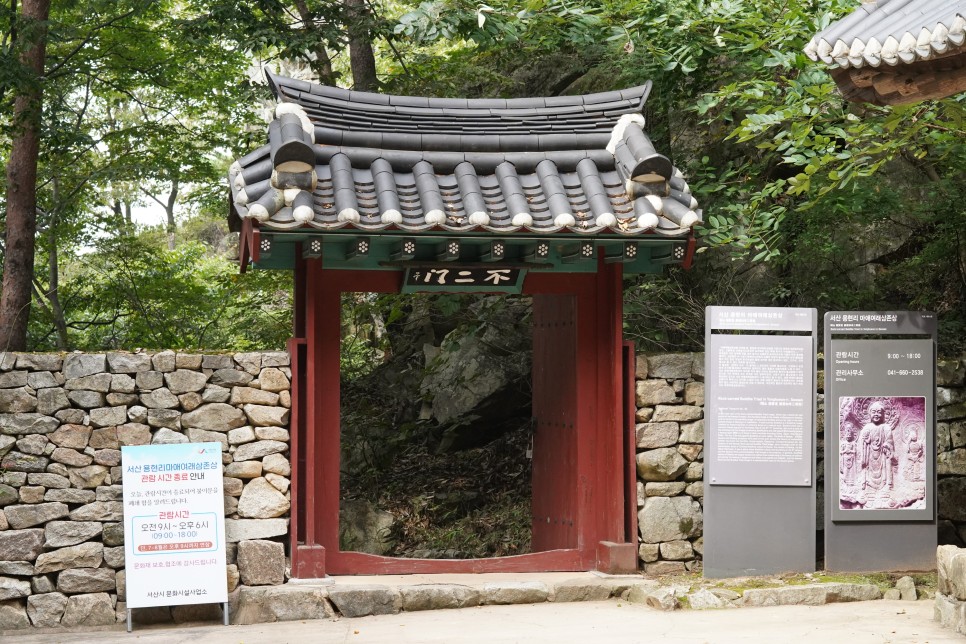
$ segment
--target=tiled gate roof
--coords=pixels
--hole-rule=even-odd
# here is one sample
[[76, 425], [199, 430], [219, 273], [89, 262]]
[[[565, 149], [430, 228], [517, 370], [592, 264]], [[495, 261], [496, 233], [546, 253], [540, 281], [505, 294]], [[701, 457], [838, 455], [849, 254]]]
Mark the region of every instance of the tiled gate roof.
[[824, 62], [832, 67], [831, 74], [848, 100], [873, 102], [879, 104], [897, 104], [948, 96], [966, 90], [966, 0], [877, 0], [864, 2], [853, 13], [832, 24], [816, 35], [805, 48], [805, 52], [812, 60]]
[[234, 163], [230, 173], [233, 208], [242, 217], [257, 220], [262, 231], [374, 232], [425, 232], [519, 234], [688, 238], [700, 215], [686, 182], [667, 158], [657, 152], [643, 129], [641, 111], [651, 84], [626, 90], [581, 96], [522, 99], [442, 99], [362, 93], [271, 75], [268, 79], [280, 103], [269, 129], [269, 143]]

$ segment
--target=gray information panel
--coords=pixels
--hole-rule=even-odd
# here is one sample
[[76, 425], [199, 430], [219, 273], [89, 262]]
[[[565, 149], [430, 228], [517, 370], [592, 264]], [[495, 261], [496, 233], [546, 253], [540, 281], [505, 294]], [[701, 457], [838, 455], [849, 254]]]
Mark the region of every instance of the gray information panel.
[[706, 370], [706, 408], [710, 404], [714, 411], [710, 416], [709, 435], [710, 453], [706, 452], [705, 463], [713, 472], [709, 484], [812, 486], [812, 448], [814, 429], [814, 337], [804, 336], [733, 335], [716, 334], [711, 337], [706, 349], [709, 358]]
[[770, 574], [789, 571], [815, 571], [815, 535], [816, 523], [814, 414], [817, 317], [815, 309], [755, 307], [707, 307], [706, 312], [706, 421], [704, 518], [705, 526], [704, 574], [709, 577]]
[[825, 352], [826, 564], [829, 569], [858, 571], [873, 570], [926, 569], [935, 567], [936, 528], [935, 415], [935, 352], [936, 322], [934, 314], [905, 312], [829, 312], [825, 319]]

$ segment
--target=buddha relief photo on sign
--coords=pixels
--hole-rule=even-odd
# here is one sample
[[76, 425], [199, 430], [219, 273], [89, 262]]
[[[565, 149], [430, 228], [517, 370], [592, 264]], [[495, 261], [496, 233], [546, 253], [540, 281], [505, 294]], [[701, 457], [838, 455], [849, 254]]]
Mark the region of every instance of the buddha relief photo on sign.
[[839, 398], [839, 508], [847, 510], [880, 509], [920, 509], [925, 507], [925, 469], [924, 465], [925, 419], [925, 397], [849, 397]]

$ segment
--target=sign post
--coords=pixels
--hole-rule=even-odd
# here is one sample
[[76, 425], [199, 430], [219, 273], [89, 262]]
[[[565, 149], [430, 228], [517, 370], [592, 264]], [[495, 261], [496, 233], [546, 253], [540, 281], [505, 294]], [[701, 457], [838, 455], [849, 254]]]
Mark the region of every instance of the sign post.
[[935, 448], [935, 349], [937, 328], [935, 314], [908, 312], [828, 312], [825, 317], [825, 379], [826, 401], [825, 425], [826, 449], [825, 530], [826, 568], [843, 571], [894, 570], [923, 570], [935, 567], [935, 548], [937, 542]]
[[132, 631], [132, 608], [189, 604], [223, 603], [224, 621], [228, 625], [228, 615], [221, 443], [184, 443], [167, 445], [122, 446], [123, 490], [127, 617], [127, 631]]
[[817, 312], [813, 309], [758, 307], [707, 307], [706, 312], [706, 421], [704, 511], [704, 574], [709, 577], [770, 574], [789, 571], [809, 572], [815, 570], [815, 427]]

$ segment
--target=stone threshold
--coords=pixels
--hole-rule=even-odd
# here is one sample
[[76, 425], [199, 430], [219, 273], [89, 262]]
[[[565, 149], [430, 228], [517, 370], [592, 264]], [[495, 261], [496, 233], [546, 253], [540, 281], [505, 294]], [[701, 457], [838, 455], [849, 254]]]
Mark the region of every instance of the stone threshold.
[[751, 588], [738, 592], [727, 587], [747, 585], [747, 580], [709, 580], [651, 579], [636, 575], [608, 575], [592, 573], [577, 573], [373, 576], [363, 577], [335, 577], [316, 580], [293, 580], [282, 586], [240, 587], [231, 596], [231, 624], [251, 624], [298, 620], [348, 618], [416, 611], [464, 608], [486, 605], [529, 604], [549, 602], [603, 601], [616, 598], [631, 604], [642, 604], [658, 610], [693, 609], [697, 610], [763, 606], [798, 605], [821, 605], [829, 603], [876, 600], [884, 597], [881, 589], [873, 584], [832, 582], [784, 585], [775, 587]]

